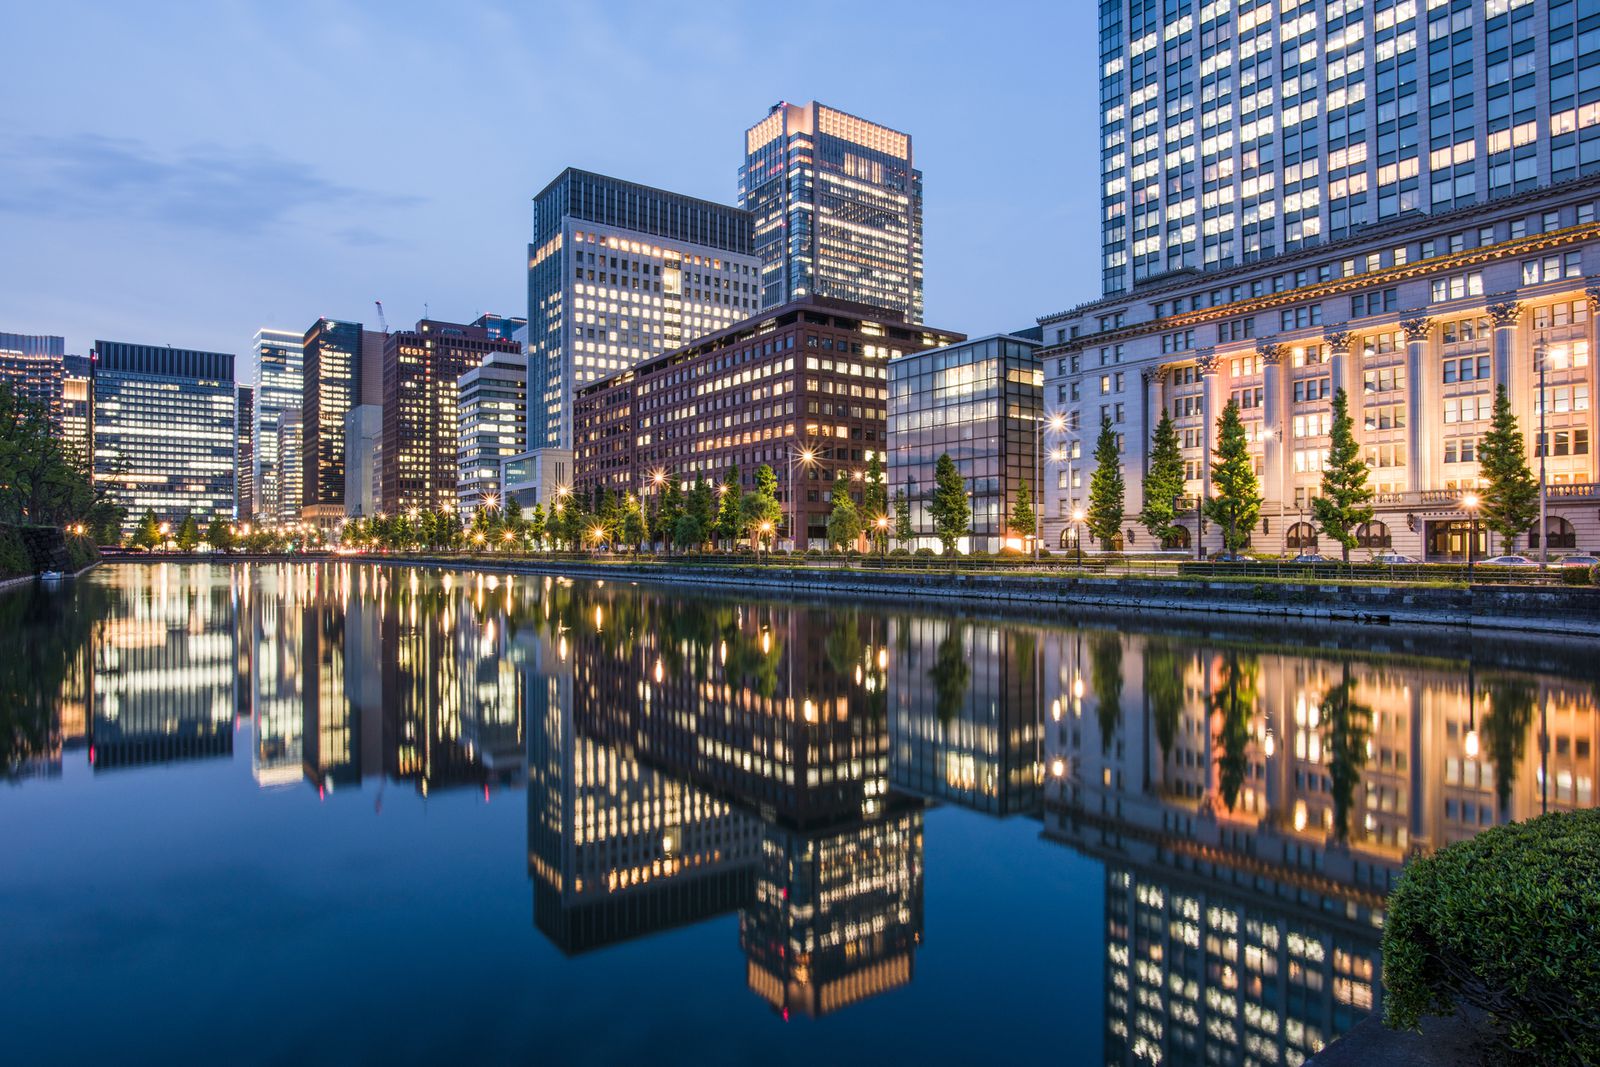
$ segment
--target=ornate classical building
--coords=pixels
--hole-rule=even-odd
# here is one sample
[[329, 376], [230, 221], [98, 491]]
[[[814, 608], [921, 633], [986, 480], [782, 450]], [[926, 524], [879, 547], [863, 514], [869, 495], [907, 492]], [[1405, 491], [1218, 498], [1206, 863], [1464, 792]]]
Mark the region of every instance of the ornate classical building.
[[[1430, 560], [1465, 559], [1470, 518], [1462, 497], [1481, 483], [1476, 451], [1489, 424], [1496, 387], [1506, 385], [1533, 470], [1547, 480], [1549, 548], [1554, 552], [1600, 546], [1600, 473], [1596, 467], [1595, 307], [1600, 306], [1600, 178], [1589, 178], [1431, 216], [1415, 215], [1366, 229], [1360, 235], [1234, 268], [1171, 274], [1124, 294], [1044, 317], [1045, 411], [1063, 416], [1059, 455], [1045, 480], [1046, 543], [1065, 543], [1072, 508], [1086, 504], [1094, 439], [1103, 418], [1111, 420], [1122, 442], [1127, 485], [1128, 548], [1150, 548], [1146, 532], [1135, 526], [1151, 433], [1163, 410], [1175, 419], [1187, 472], [1184, 529], [1168, 547], [1195, 549], [1195, 500], [1208, 495], [1218, 416], [1231, 398], [1240, 406], [1266, 501], [1251, 547], [1266, 552], [1336, 549], [1311, 523], [1310, 501], [1318, 492], [1330, 442], [1332, 396], [1343, 387], [1376, 492], [1376, 519], [1360, 532], [1360, 551], [1390, 549]], [[1199, 532], [1207, 550], [1221, 546], [1220, 532], [1209, 523]], [[1538, 529], [1516, 541], [1520, 551], [1539, 547]], [[1478, 551], [1496, 550], [1478, 523]]]

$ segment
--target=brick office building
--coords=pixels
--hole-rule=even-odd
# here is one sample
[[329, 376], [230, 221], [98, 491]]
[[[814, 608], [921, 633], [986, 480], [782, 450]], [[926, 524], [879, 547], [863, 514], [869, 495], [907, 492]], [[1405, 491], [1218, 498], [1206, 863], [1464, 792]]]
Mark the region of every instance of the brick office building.
[[888, 362], [894, 357], [963, 340], [961, 335], [908, 324], [901, 314], [856, 303], [811, 296], [777, 307], [581, 390], [574, 400], [575, 489], [582, 495], [603, 486], [613, 493], [636, 492], [648, 499], [668, 478], [721, 480], [727, 468], [737, 465], [743, 490], [754, 489], [755, 470], [765, 462], [777, 473], [786, 539], [794, 528], [803, 529], [807, 539], [822, 542], [836, 484], [845, 482], [859, 504], [862, 477], [874, 453], [885, 459]]

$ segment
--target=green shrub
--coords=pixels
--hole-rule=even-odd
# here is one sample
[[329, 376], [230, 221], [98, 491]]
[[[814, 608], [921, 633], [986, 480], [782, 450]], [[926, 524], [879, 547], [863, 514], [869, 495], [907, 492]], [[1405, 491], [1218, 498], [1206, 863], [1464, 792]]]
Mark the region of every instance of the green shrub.
[[1596, 586], [1600, 586], [1600, 563], [1590, 569], [1590, 583]]
[[69, 560], [68, 570], [74, 574], [100, 559], [99, 549], [91, 538], [84, 536], [67, 536], [65, 543]]
[[32, 574], [33, 568], [29, 554], [17, 528], [9, 526], [0, 526], [0, 579], [16, 577]]
[[1487, 1012], [1492, 1039], [1500, 1044], [1498, 1060], [1546, 1063], [1600, 1063], [1600, 820], [1600, 810], [1548, 814], [1528, 821], [1494, 828], [1410, 864], [1390, 898], [1382, 944], [1387, 1026], [1414, 1029], [1424, 1014], [1451, 1014], [1460, 1002]]
[[1052, 554], [1051, 550], [1044, 548], [1039, 548], [1039, 558], [1049, 558]]
[[1559, 568], [1562, 583], [1566, 585], [1585, 586], [1592, 584], [1593, 580], [1589, 568], [1573, 566]]
[[823, 550], [816, 548], [810, 548], [806, 550], [805, 555], [809, 557], [820, 557], [824, 555]]
[[930, 558], [937, 555], [931, 547], [921, 547], [915, 550], [914, 555], [917, 557]]
[[902, 547], [891, 550], [889, 554], [892, 557], [910, 557], [912, 552], [908, 549]]

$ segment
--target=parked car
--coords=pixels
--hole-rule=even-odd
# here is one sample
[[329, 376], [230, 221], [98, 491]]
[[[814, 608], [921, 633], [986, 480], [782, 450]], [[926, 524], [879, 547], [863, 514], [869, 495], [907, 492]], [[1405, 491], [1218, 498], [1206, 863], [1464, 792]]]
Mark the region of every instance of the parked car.
[[1524, 567], [1538, 567], [1538, 562], [1525, 556], [1511, 554], [1513, 555], [1502, 555], [1483, 559], [1478, 563], [1488, 566]]
[[1589, 554], [1568, 554], [1556, 561], [1557, 565], [1564, 568], [1591, 568], [1600, 564], [1600, 556]]
[[1255, 562], [1252, 556], [1221, 550], [1211, 553], [1210, 562], [1233, 563], [1242, 563]]
[[1329, 563], [1334, 561], [1328, 557], [1318, 553], [1303, 553], [1294, 557], [1291, 562], [1297, 564], [1310, 564]]
[[1405, 565], [1416, 565], [1421, 563], [1419, 559], [1395, 552], [1382, 552], [1373, 557], [1373, 563], [1392, 566]]

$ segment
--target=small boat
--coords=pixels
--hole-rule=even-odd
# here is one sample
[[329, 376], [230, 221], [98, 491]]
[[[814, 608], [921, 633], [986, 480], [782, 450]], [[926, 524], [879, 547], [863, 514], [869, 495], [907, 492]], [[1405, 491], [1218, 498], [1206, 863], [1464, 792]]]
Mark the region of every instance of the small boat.
[[39, 575], [41, 582], [50, 583], [60, 582], [64, 576], [62, 571], [52, 569], [43, 571]]

